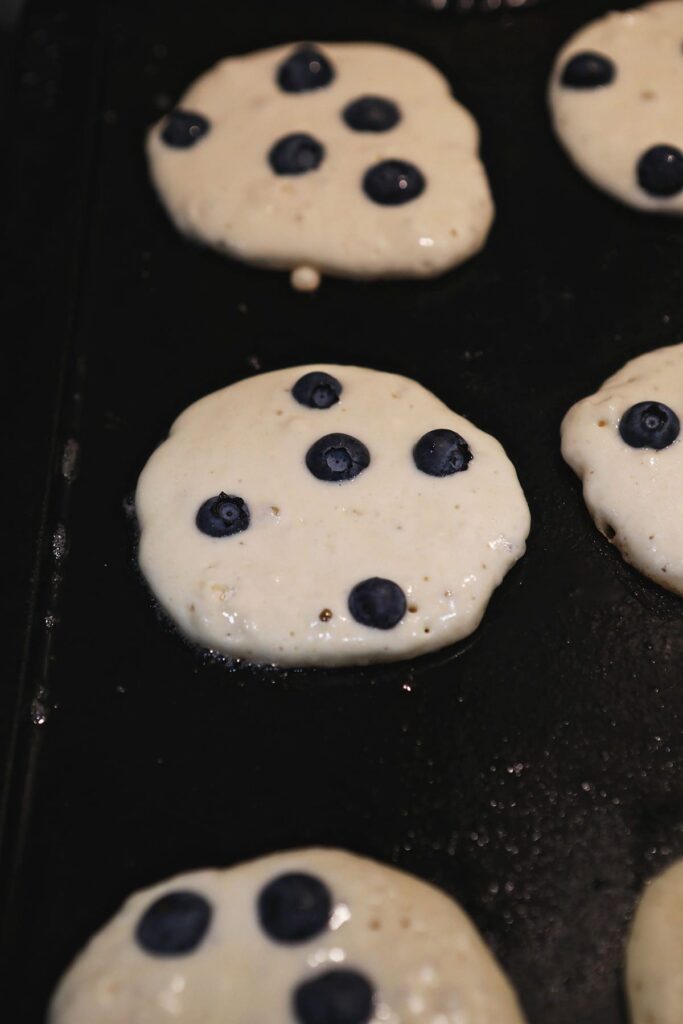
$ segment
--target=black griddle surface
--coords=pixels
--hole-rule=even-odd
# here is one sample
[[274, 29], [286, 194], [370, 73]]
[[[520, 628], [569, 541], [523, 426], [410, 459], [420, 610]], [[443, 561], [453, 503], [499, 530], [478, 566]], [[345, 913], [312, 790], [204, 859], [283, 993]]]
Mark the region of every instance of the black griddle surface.
[[[4, 341], [17, 363], [10, 378], [14, 521], [5, 537], [10, 669], [0, 700], [7, 773], [3, 859], [5, 926], [3, 1003], [22, 1024], [39, 1022], [57, 977], [90, 934], [114, 912], [127, 892], [176, 872], [311, 843], [345, 847], [398, 865], [440, 885], [462, 901], [511, 974], [532, 1024], [624, 1024], [620, 974], [625, 933], [641, 883], [683, 849], [683, 629], [681, 601], [635, 574], [596, 532], [584, 508], [578, 482], [560, 459], [558, 433], [563, 412], [630, 357], [681, 340], [683, 241], [680, 221], [634, 213], [596, 191], [573, 169], [551, 135], [543, 94], [553, 55], [571, 31], [609, 6], [600, 0], [555, 0], [515, 13], [461, 16], [406, 2], [93, 2], [33, 0], [17, 36], [7, 178], [5, 323], [18, 323]], [[133, 531], [124, 507], [146, 458], [186, 404], [252, 372], [311, 361], [355, 362], [413, 376], [504, 444], [518, 470], [533, 513], [528, 553], [500, 587], [478, 632], [461, 646], [415, 663], [337, 672], [268, 672], [207, 662], [160, 623], [135, 569]], [[483, 152], [498, 210], [489, 244], [471, 263], [433, 282], [365, 285], [327, 279], [315, 296], [293, 293], [285, 275], [242, 267], [182, 239], [169, 224], [148, 183], [142, 151], [143, 133], [195, 76], [220, 57], [298, 38], [382, 40], [415, 49], [442, 69], [483, 130]]]

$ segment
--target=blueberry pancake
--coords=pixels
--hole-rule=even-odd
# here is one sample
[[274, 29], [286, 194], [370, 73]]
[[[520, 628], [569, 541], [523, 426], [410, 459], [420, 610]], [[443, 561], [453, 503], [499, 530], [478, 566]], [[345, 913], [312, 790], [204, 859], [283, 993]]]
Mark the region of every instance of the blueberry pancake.
[[683, 214], [683, 0], [661, 0], [634, 10], [610, 13], [584, 27], [570, 39], [557, 58], [550, 83], [550, 103], [555, 130], [574, 162], [594, 183], [627, 204], [649, 212]]
[[91, 941], [61, 981], [52, 1003], [48, 1024], [252, 1024], [259, 1022], [290, 1024], [361, 1024], [410, 1021], [414, 1024], [524, 1024], [513, 990], [461, 907], [437, 889], [401, 871], [340, 851], [311, 849], [273, 855], [226, 870], [209, 870], [187, 873], [131, 896], [119, 912]]
[[222, 61], [193, 84], [179, 102], [149, 133], [147, 150], [152, 178], [170, 215], [180, 230], [234, 257], [265, 266], [294, 270], [293, 283], [300, 288], [314, 288], [320, 272], [360, 278], [434, 276], [466, 259], [482, 247], [494, 215], [485, 171], [478, 157], [478, 127], [468, 112], [453, 98], [447, 81], [432, 65], [412, 52], [380, 44], [292, 44]]
[[632, 1024], [681, 1024], [683, 1003], [683, 860], [679, 860], [648, 885], [640, 901], [633, 923], [627, 949], [626, 970], [626, 981]]
[[565, 459], [583, 481], [584, 498], [596, 525], [612, 544], [617, 546], [626, 560], [662, 586], [683, 595], [683, 445], [680, 434], [683, 417], [683, 343], [657, 350], [630, 361], [594, 394], [576, 404], [567, 414], [562, 425], [562, 452]]
[[282, 370], [251, 377], [199, 400], [178, 418], [168, 438], [149, 460], [138, 482], [136, 505], [140, 528], [139, 564], [153, 592], [184, 635], [198, 644], [232, 658], [284, 666], [314, 666], [396, 660], [435, 650], [466, 636], [477, 627], [494, 588], [524, 551], [530, 515], [513, 467], [498, 442], [455, 413], [419, 384], [403, 377], [352, 366], [315, 365]]

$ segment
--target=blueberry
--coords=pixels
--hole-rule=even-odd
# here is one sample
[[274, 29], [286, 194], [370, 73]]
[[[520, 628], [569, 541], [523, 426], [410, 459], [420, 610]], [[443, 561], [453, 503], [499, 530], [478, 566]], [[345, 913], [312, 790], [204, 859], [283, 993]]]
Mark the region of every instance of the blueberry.
[[355, 585], [349, 595], [348, 606], [353, 618], [361, 624], [378, 629], [390, 629], [396, 626], [404, 616], [406, 611], [406, 600], [403, 590], [391, 580], [374, 577], [365, 580]]
[[683, 190], [683, 152], [674, 146], [662, 144], [651, 147], [641, 157], [637, 165], [637, 175], [640, 186], [651, 195], [658, 197], [669, 197], [677, 194]]
[[662, 403], [651, 401], [645, 401], [633, 405], [623, 414], [619, 423], [619, 432], [623, 440], [630, 446], [636, 448], [649, 448], [660, 450], [670, 446], [680, 435], [680, 420], [672, 409]]
[[174, 956], [188, 954], [197, 948], [203, 939], [209, 927], [212, 916], [212, 907], [203, 896], [191, 891], [176, 891], [167, 893], [156, 900], [148, 907], [138, 922], [135, 934], [137, 942], [146, 952], [160, 956]]
[[196, 525], [201, 532], [213, 537], [222, 537], [234, 535], [247, 529], [250, 524], [250, 513], [248, 507], [242, 498], [222, 492], [217, 495], [206, 500], [200, 507], [196, 516]]
[[319, 480], [340, 482], [352, 479], [360, 474], [370, 464], [370, 455], [366, 446], [356, 438], [343, 433], [331, 433], [321, 438], [312, 445], [306, 455], [306, 464], [311, 473]]
[[422, 436], [413, 448], [413, 459], [418, 469], [431, 476], [442, 477], [466, 470], [473, 456], [469, 446], [462, 436], [449, 429], [441, 428], [430, 431]]
[[342, 115], [345, 122], [352, 129], [357, 131], [378, 132], [383, 132], [391, 129], [398, 123], [401, 117], [399, 108], [393, 101], [377, 96], [367, 95], [350, 102], [344, 109]]
[[292, 390], [293, 396], [299, 404], [315, 409], [326, 409], [337, 403], [342, 390], [342, 385], [336, 378], [322, 371], [313, 371], [304, 375], [297, 381]]
[[261, 890], [258, 900], [258, 913], [260, 924], [269, 937], [279, 942], [292, 943], [305, 941], [322, 932], [327, 926], [332, 908], [332, 900], [330, 892], [323, 882], [314, 876], [304, 873], [288, 873], [275, 878]]
[[371, 1019], [373, 1011], [374, 992], [373, 987], [367, 978], [355, 970], [343, 969], [332, 970], [299, 985], [294, 993], [293, 1000], [295, 1015], [300, 1024], [364, 1024]]
[[304, 46], [296, 51], [280, 65], [277, 74], [277, 83], [283, 91], [295, 93], [314, 90], [328, 85], [334, 79], [334, 71], [332, 66], [324, 55], [318, 50], [311, 46]]
[[305, 133], [294, 133], [283, 137], [274, 144], [269, 153], [269, 161], [273, 170], [280, 175], [299, 175], [316, 169], [322, 161], [324, 156], [324, 149], [320, 143], [310, 135]]
[[591, 51], [585, 51], [574, 56], [568, 61], [564, 68], [561, 79], [562, 84], [567, 87], [577, 89], [591, 89], [608, 85], [614, 80], [616, 73], [616, 68], [613, 62], [607, 57], [599, 53]]
[[419, 169], [414, 165], [406, 161], [393, 159], [380, 162], [369, 169], [366, 173], [363, 180], [363, 188], [370, 199], [382, 205], [399, 205], [416, 198], [422, 193], [425, 187], [425, 179]]
[[210, 122], [199, 113], [176, 108], [169, 113], [161, 133], [162, 140], [168, 145], [174, 148], [187, 148], [192, 146], [210, 131]]

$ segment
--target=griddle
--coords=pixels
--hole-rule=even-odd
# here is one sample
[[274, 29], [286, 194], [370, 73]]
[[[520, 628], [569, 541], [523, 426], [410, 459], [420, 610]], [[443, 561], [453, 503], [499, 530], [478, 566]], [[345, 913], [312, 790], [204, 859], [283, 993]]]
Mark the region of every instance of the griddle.
[[[566, 409], [632, 356], [683, 339], [683, 238], [680, 221], [632, 212], [596, 190], [576, 172], [550, 133], [544, 91], [553, 55], [571, 31], [609, 7], [603, 0], [551, 0], [523, 10], [462, 14], [407, 1], [281, 2], [30, 0], [13, 36], [15, 57], [4, 107], [4, 343], [10, 452], [4, 558], [9, 632], [0, 739], [5, 756], [2, 1004], [14, 1022], [40, 1022], [55, 981], [77, 951], [132, 890], [177, 872], [308, 844], [336, 845], [398, 865], [442, 887], [462, 901], [510, 974], [532, 1024], [623, 1024], [622, 951], [635, 901], [644, 881], [683, 851], [683, 621], [681, 601], [630, 570], [590, 523], [577, 481], [559, 456], [559, 424]], [[334, 671], [280, 672], [227, 666], [199, 655], [160, 620], [136, 570], [129, 500], [144, 461], [181, 410], [200, 396], [252, 373], [314, 361], [360, 363], [414, 377], [503, 443], [518, 470], [533, 516], [527, 555], [498, 588], [481, 628], [463, 644], [411, 663]], [[196, 75], [223, 56], [297, 39], [380, 40], [414, 49], [441, 68], [482, 127], [482, 150], [499, 212], [486, 249], [468, 264], [434, 281], [363, 284], [326, 278], [317, 295], [296, 294], [284, 274], [243, 267], [183, 239], [172, 228], [148, 182], [142, 148], [143, 134]]]

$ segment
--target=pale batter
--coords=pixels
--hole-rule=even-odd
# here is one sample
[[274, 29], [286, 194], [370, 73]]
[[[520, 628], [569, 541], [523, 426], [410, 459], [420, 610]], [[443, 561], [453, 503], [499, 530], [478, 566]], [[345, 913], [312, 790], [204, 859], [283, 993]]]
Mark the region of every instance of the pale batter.
[[680, 1024], [683, 1019], [683, 860], [675, 863], [647, 886], [639, 904], [633, 924], [627, 949], [626, 968], [626, 982], [632, 1024]]
[[351, 366], [305, 366], [254, 376], [208, 396], [188, 408], [174, 424], [169, 439], [152, 455], [139, 480], [135, 502], [141, 531], [138, 562], [159, 601], [189, 640], [234, 658], [287, 666], [359, 663], [406, 658], [445, 646], [470, 634], [478, 625], [494, 588], [525, 550], [529, 512], [514, 469], [498, 442], [452, 411], [419, 384], [404, 377]]
[[95, 936], [65, 976], [53, 998], [49, 1024], [250, 1024], [261, 1021], [285, 1024], [399, 1024], [523, 1024], [522, 1013], [510, 985], [463, 910], [442, 892], [406, 873], [336, 850], [309, 849], [270, 856], [226, 870], [207, 870], [184, 874], [132, 896], [113, 919]]
[[555, 130], [574, 162], [594, 183], [627, 204], [651, 212], [683, 214], [683, 0], [664, 0], [625, 12], [613, 12], [587, 25], [573, 36], [558, 55], [550, 83], [549, 98]]
[[605, 382], [598, 392], [577, 403], [566, 416], [562, 425], [562, 454], [583, 481], [584, 498], [596, 525], [612, 544], [617, 546], [626, 560], [662, 586], [683, 595], [683, 442], [679, 432], [683, 416], [683, 343], [657, 350], [632, 360]]
[[493, 219], [493, 206], [484, 169], [478, 157], [478, 129], [471, 115], [453, 98], [448, 82], [432, 65], [412, 52], [381, 44], [351, 43], [343, 44], [292, 44], [222, 61], [193, 84], [175, 109], [149, 132], [147, 148], [152, 179], [179, 230], [237, 258], [273, 268], [307, 269], [293, 276], [294, 285], [308, 290], [319, 272], [361, 278], [434, 276], [467, 259], [482, 247]]

